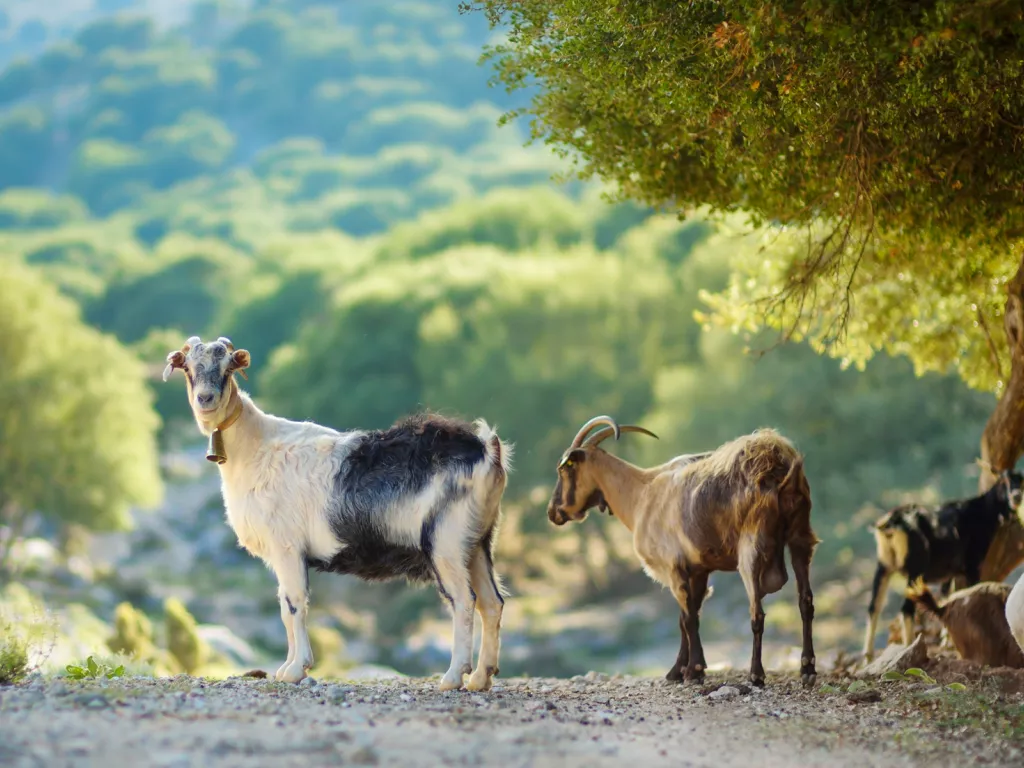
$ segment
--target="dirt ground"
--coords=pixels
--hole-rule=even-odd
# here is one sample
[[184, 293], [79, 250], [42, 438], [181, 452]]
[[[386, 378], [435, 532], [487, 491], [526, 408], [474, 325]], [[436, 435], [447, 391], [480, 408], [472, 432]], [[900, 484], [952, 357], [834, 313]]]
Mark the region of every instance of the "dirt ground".
[[138, 678], [78, 682], [40, 678], [0, 690], [0, 765], [15, 768], [73, 766], [247, 766], [398, 765], [605, 766], [704, 766], [749, 768], [903, 766], [1024, 765], [1024, 677], [981, 676], [954, 666], [941, 674], [968, 682], [968, 691], [951, 692], [942, 685], [901, 681], [858, 684], [848, 693], [849, 678], [823, 677], [808, 691], [792, 679], [772, 674], [764, 691], [743, 686], [741, 674], [715, 674], [703, 688], [685, 688], [656, 679], [590, 674], [568, 680], [529, 678], [498, 680], [490, 693], [437, 692], [437, 680], [399, 678], [356, 683], [304, 681], [299, 687], [246, 677], [214, 682], [182, 676], [158, 680]]

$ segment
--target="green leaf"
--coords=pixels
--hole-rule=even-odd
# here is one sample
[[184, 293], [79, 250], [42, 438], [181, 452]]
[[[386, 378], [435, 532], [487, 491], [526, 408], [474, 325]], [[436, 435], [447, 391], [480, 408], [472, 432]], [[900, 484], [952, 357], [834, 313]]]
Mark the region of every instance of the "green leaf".
[[882, 679], [887, 680], [901, 680], [905, 679], [904, 675], [900, 671], [891, 670], [886, 672], [882, 675]]
[[967, 690], [967, 687], [963, 684], [958, 682], [954, 682], [946, 686], [949, 690], [958, 692]]
[[836, 687], [829, 684], [824, 684], [819, 688], [820, 692], [825, 693], [840, 693], [841, 689]]
[[124, 665], [119, 665], [118, 667], [110, 671], [106, 674], [107, 679], [113, 679], [124, 675]]
[[919, 668], [909, 668], [905, 674], [907, 675], [919, 678], [928, 683], [934, 683], [937, 682], [926, 673], [926, 672]]
[[848, 693], [854, 693], [868, 688], [869, 686], [865, 681], [857, 680], [850, 684], [847, 690]]
[[89, 656], [87, 659], [87, 665], [90, 675], [95, 677], [99, 672], [99, 668], [93, 657]]

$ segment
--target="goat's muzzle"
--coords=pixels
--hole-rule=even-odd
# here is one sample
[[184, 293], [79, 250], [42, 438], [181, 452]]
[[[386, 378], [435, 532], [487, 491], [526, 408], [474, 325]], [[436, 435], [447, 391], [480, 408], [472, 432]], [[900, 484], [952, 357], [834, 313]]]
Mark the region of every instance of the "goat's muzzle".
[[550, 522], [557, 526], [561, 526], [568, 522], [569, 519], [565, 512], [553, 503], [549, 504], [547, 513]]

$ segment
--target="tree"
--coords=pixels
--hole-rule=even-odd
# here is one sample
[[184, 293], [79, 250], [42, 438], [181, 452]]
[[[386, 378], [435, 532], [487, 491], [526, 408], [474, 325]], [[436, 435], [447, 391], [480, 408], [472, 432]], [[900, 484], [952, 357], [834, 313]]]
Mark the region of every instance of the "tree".
[[0, 463], [0, 524], [8, 530], [0, 546], [0, 567], [34, 513], [58, 524], [76, 523], [94, 530], [118, 530], [130, 526], [129, 505], [151, 505], [159, 500], [161, 489], [154, 438], [158, 423], [145, 388], [143, 366], [112, 338], [82, 324], [76, 306], [27, 268], [5, 262], [0, 287]]
[[[727, 290], [711, 298], [713, 318], [738, 328], [767, 325], [859, 366], [880, 350], [908, 355], [918, 372], [954, 369], [971, 385], [1000, 395], [981, 439], [982, 491], [993, 483], [996, 472], [1013, 466], [1024, 448], [1024, 154], [1018, 150], [1024, 134], [1024, 31], [1021, 2], [844, 3], [833, 0], [701, 2], [621, 0], [613, 8], [596, 0], [488, 0], [476, 4], [509, 28], [508, 42], [490, 51], [500, 81], [513, 89], [537, 85], [530, 105], [517, 113], [533, 116], [532, 132], [573, 158], [582, 177], [597, 175], [618, 184], [624, 196], [681, 210], [706, 203], [717, 210], [747, 210], [754, 224], [766, 225], [766, 250], [738, 270]], [[985, 575], [1001, 579], [1024, 557], [1024, 529], [1018, 523], [990, 552]], [[1008, 344], [997, 342], [996, 329], [1002, 321]]]

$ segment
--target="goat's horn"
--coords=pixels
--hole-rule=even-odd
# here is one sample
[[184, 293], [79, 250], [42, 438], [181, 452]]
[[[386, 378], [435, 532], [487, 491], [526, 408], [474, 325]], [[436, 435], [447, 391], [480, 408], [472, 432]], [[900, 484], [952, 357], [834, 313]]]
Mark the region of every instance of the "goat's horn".
[[614, 432], [617, 440], [619, 436], [620, 428], [614, 419], [606, 415], [602, 415], [591, 419], [583, 425], [573, 440], [570, 448], [578, 448], [582, 444], [585, 437], [597, 426], [601, 424], [606, 424], [610, 426]]
[[234, 352], [234, 347], [230, 339], [222, 336], [217, 339], [217, 341], [223, 344], [227, 348], [229, 352]]
[[[611, 427], [605, 427], [605, 428], [593, 434], [586, 440], [585, 445], [590, 446], [596, 446], [615, 433]], [[619, 432], [635, 432], [645, 434], [658, 440], [658, 436], [645, 428], [634, 425], [622, 425]]]
[[181, 351], [186, 354], [190, 351], [192, 347], [193, 347], [201, 342], [200, 336], [193, 336], [188, 338], [186, 342], [183, 345]]

